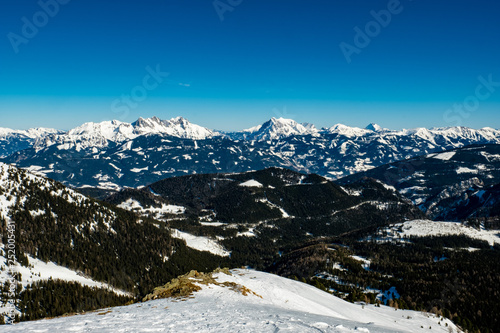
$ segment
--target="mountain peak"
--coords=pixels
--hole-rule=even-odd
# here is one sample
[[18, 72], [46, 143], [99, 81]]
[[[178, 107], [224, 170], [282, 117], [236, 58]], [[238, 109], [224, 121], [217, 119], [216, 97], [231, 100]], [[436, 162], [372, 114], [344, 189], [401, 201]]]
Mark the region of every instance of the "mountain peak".
[[326, 130], [330, 133], [343, 135], [349, 137], [353, 137], [366, 135], [370, 130], [366, 129], [362, 129], [357, 127], [352, 127], [345, 125], [341, 124], [337, 124]]
[[161, 134], [174, 136], [182, 138], [203, 139], [217, 135], [217, 133], [195, 124], [190, 123], [188, 120], [180, 116], [166, 120], [162, 120], [154, 115], [153, 117], [145, 119], [140, 118], [132, 124], [135, 133], [139, 135], [154, 134]]
[[365, 129], [370, 130], [375, 132], [382, 131], [383, 129], [382, 127], [375, 123], [371, 123], [365, 127]]
[[156, 127], [157, 126], [161, 126], [161, 121], [162, 120], [155, 116], [148, 118], [139, 117], [136, 121], [131, 124], [135, 129], [143, 127], [152, 128]]
[[83, 124], [69, 131], [68, 131], [67, 135], [71, 136], [88, 137], [100, 137], [104, 138], [108, 140], [115, 140], [120, 141], [128, 137], [131, 132], [131, 128], [130, 124], [115, 120], [110, 121], [103, 121], [99, 123], [89, 122]]
[[251, 139], [264, 140], [272, 140], [290, 136], [295, 135], [302, 135], [315, 134], [318, 132], [314, 125], [308, 124], [307, 123], [308, 127], [298, 123], [292, 119], [288, 119], [281, 117], [277, 118], [273, 117], [264, 123], [260, 126], [252, 128], [251, 135], [250, 134]]
[[170, 123], [175, 124], [184, 125], [182, 126], [187, 126], [191, 124], [189, 121], [181, 116], [177, 116], [177, 117], [170, 119]]

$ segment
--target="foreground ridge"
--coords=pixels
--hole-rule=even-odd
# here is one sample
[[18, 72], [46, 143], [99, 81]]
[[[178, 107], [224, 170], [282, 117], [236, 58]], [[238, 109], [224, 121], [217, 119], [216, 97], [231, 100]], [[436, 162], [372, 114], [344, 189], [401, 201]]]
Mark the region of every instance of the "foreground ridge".
[[378, 307], [367, 305], [351, 304], [306, 284], [276, 276], [271, 274], [243, 269], [230, 270], [231, 275], [223, 273], [213, 273], [213, 278], [220, 284], [234, 284], [247, 287], [262, 297], [251, 294], [245, 295], [234, 291], [224, 286], [213, 284], [206, 285], [195, 282], [201, 276], [193, 272], [192, 282], [201, 289], [193, 295], [182, 300], [177, 298], [159, 299], [127, 306], [111, 308], [96, 313], [56, 319], [22, 323], [8, 327], [3, 331], [8, 332], [20, 331], [31, 332], [43, 330], [67, 332], [84, 329], [91, 332], [113, 332], [126, 326], [130, 331], [138, 332], [148, 330], [172, 332], [274, 332], [278, 330], [287, 330], [297, 332], [394, 332], [415, 332], [425, 329], [426, 332], [461, 332], [450, 321], [428, 314], [414, 311], [398, 310], [384, 306]]

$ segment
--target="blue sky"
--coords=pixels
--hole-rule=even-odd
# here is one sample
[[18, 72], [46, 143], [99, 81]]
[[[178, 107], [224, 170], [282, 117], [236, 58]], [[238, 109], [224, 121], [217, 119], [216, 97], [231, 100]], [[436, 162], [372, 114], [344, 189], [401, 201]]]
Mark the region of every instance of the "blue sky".
[[158, 116], [164, 120], [180, 115], [206, 127], [223, 130], [238, 130], [258, 124], [272, 117], [282, 116], [323, 127], [340, 123], [362, 127], [373, 121], [392, 129], [460, 125], [478, 128], [486, 126], [500, 128], [500, 7], [496, 1], [366, 0], [335, 1], [331, 0], [152, 0], [132, 1], [62, 0], [2, 0], [0, 14], [0, 127], [25, 128], [42, 126], [69, 129], [84, 122], [116, 119], [131, 122], [140, 117]]

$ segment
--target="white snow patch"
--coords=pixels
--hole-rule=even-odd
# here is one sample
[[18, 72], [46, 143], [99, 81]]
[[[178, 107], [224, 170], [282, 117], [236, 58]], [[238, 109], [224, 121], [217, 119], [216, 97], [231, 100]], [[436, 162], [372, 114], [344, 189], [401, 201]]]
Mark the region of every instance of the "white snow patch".
[[156, 219], [161, 219], [164, 214], [183, 214], [186, 209], [182, 206], [173, 205], [169, 205], [162, 203], [161, 207], [154, 207], [152, 206], [144, 208], [137, 200], [130, 198], [116, 206], [123, 209], [131, 211], [138, 211], [143, 215], [154, 215]]
[[257, 199], [256, 202], [261, 202], [267, 204], [269, 207], [278, 209], [281, 213], [283, 218], [287, 218], [291, 217], [283, 208], [271, 202], [266, 198], [259, 198], [261, 199]]
[[473, 174], [477, 174], [478, 172], [478, 170], [472, 169], [465, 167], [459, 167], [456, 171], [457, 174], [469, 173]]
[[442, 153], [432, 156], [433, 158], [438, 159], [445, 160], [449, 160], [457, 153], [453, 151], [452, 152], [448, 152]]
[[368, 270], [370, 266], [371, 262], [371, 261], [366, 258], [360, 256], [354, 255], [353, 255], [350, 257], [356, 260], [362, 262], [362, 267], [366, 270]]
[[195, 236], [185, 232], [180, 231], [176, 229], [172, 229], [172, 236], [179, 239], [183, 239], [186, 242], [187, 246], [200, 251], [207, 251], [216, 255], [225, 257], [230, 255], [230, 252], [226, 250], [219, 244], [215, 241], [207, 237], [199, 236]]
[[140, 168], [134, 168], [130, 170], [131, 172], [138, 173], [142, 171], [147, 171], [149, 167], [147, 166], [148, 167]]
[[252, 228], [249, 228], [247, 231], [243, 232], [238, 232], [236, 236], [239, 237], [255, 237], [256, 235], [254, 231], [256, 229]]
[[227, 223], [219, 222], [199, 222], [201, 225], [206, 226], [210, 226], [214, 227], [225, 226], [226, 224]]
[[253, 179], [249, 180], [240, 184], [239, 185], [239, 186], [250, 187], [263, 187], [263, 185], [257, 181]]
[[462, 224], [458, 222], [444, 222], [425, 220], [415, 220], [396, 224], [388, 228], [383, 229], [378, 233], [386, 233], [389, 237], [394, 239], [407, 238], [411, 236], [418, 236], [422, 237], [427, 236], [464, 235], [472, 238], [486, 241], [491, 245], [496, 244], [494, 243], [500, 244], [500, 232], [497, 230], [486, 230], [482, 228], [479, 230]]

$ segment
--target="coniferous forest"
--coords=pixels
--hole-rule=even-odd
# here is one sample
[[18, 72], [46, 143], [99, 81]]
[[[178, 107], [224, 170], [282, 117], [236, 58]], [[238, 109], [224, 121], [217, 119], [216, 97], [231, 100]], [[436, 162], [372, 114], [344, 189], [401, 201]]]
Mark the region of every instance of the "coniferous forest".
[[[237, 267], [246, 266], [302, 281], [352, 302], [382, 303], [396, 308], [426, 311], [449, 318], [466, 330], [473, 332], [494, 332], [497, 325], [500, 267], [500, 247], [463, 236], [415, 237], [380, 242], [374, 235], [394, 220], [423, 218], [422, 212], [377, 181], [365, 178], [341, 187], [316, 176], [308, 177], [282, 169], [274, 168], [243, 176], [233, 175], [240, 182], [252, 176], [269, 187], [247, 188], [232, 185], [225, 176], [203, 175], [170, 179], [141, 190], [126, 190], [110, 197], [104, 202], [83, 196], [55, 182], [33, 178], [24, 171], [10, 171], [9, 178], [12, 184], [1, 190], [4, 194], [18, 198], [12, 206], [10, 218], [16, 221], [16, 250], [18, 262], [23, 265], [29, 265], [28, 256], [54, 262], [125, 291], [129, 296], [120, 296], [108, 290], [86, 287], [75, 283], [56, 280], [40, 281], [16, 290], [21, 315], [15, 320], [29, 320], [93, 310], [139, 300], [155, 288], [190, 270], [211, 271], [218, 267]], [[171, 228], [217, 240], [232, 256], [224, 257], [192, 249], [182, 240], [172, 237]], [[128, 211], [114, 206], [132, 198], [145, 207], [161, 207], [166, 204], [181, 204], [187, 209], [181, 217], [167, 213], [163, 218], [138, 211]], [[279, 209], [261, 204], [265, 200], [281, 203], [291, 216], [284, 217]], [[214, 214], [223, 222], [215, 225], [201, 223]], [[484, 229], [485, 221], [476, 219], [468, 222], [471, 227]], [[5, 219], [0, 226], [4, 245], [7, 236]], [[3, 300], [9, 288], [9, 282], [2, 284]], [[241, 207], [232, 216], [230, 207]], [[369, 266], [356, 255], [369, 260]]]

